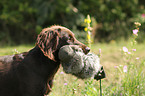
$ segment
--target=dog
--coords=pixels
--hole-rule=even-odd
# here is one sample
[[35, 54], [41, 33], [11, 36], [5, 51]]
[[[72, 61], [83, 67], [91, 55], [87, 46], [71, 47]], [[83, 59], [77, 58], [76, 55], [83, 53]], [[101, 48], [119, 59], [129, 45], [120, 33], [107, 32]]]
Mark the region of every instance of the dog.
[[3, 56], [0, 57], [0, 96], [43, 96], [50, 93], [53, 83], [53, 79], [55, 75], [55, 74], [61, 65], [58, 56], [59, 49], [65, 45], [76, 45], [80, 46], [85, 54], [87, 54], [90, 50], [90, 48], [85, 45], [77, 40], [74, 35], [73, 32], [66, 28], [61, 26], [60, 26], [55, 25], [50, 27], [43, 29], [40, 33], [37, 38], [35, 47], [30, 50], [29, 52], [25, 52], [20, 54], [11, 55]]

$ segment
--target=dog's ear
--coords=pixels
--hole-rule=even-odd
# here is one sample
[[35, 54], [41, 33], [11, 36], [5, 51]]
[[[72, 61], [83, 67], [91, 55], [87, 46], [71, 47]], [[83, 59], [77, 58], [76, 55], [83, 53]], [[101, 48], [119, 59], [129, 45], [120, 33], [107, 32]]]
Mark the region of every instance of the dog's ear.
[[55, 61], [55, 58], [53, 54], [57, 49], [58, 43], [59, 45], [59, 40], [58, 31], [51, 29], [52, 30], [48, 29], [46, 29], [42, 30], [42, 32], [38, 35], [37, 39], [36, 44], [41, 50], [44, 54], [46, 56], [52, 60]]

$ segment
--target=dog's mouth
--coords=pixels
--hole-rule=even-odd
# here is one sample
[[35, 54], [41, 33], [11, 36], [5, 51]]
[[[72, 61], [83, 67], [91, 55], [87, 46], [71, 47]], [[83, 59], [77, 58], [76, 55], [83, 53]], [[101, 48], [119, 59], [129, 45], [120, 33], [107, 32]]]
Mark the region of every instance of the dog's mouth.
[[[84, 54], [88, 54], [90, 52], [90, 48], [89, 47], [85, 47], [80, 45], [75, 45], [79, 47], [83, 50]], [[72, 44], [72, 46], [73, 46], [73, 45]]]
[[88, 47], [84, 44], [75, 39], [74, 45], [78, 45], [81, 49], [82, 47], [83, 52], [86, 54], [88, 54], [90, 52], [90, 48]]

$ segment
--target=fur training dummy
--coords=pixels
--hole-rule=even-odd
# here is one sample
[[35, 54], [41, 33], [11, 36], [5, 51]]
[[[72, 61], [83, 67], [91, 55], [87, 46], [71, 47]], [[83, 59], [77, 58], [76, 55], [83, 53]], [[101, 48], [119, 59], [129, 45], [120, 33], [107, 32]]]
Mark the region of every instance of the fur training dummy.
[[97, 80], [104, 78], [105, 78], [105, 73], [102, 66], [100, 64], [100, 59], [97, 55], [90, 53], [89, 53], [86, 55], [84, 54], [82, 49], [79, 46], [75, 45], [67, 45], [65, 46], [64, 46], [60, 49], [59, 54], [59, 58], [61, 62], [63, 69], [65, 72], [66, 73], [74, 75], [79, 78], [84, 79], [91, 78], [95, 78]]

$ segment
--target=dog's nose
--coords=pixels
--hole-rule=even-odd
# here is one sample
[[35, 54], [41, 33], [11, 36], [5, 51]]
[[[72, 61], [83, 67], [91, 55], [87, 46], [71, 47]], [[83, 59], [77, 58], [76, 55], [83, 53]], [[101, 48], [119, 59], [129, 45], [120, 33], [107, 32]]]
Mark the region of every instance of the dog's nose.
[[90, 49], [91, 48], [87, 47], [85, 49], [85, 54], [89, 53]]

